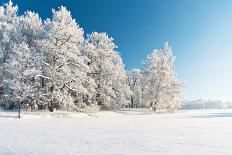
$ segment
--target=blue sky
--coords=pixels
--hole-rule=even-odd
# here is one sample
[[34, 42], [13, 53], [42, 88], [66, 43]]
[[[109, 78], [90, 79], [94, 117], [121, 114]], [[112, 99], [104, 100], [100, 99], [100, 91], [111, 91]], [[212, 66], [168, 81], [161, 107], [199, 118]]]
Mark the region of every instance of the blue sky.
[[120, 47], [118, 49], [122, 56], [127, 69], [136, 68], [142, 68], [141, 61], [155, 48], [161, 48], [164, 41], [167, 40], [169, 41], [177, 58], [176, 61], [176, 69], [178, 78], [186, 82], [186, 86], [183, 97], [192, 99], [197, 98], [205, 98], [222, 99], [227, 100], [232, 99], [232, 7], [232, 0], [52, 0], [48, 1], [34, 0], [13, 0], [14, 3], [18, 5], [21, 13], [26, 10], [32, 10], [40, 14], [43, 19], [51, 16], [51, 9], [63, 5], [67, 7], [72, 13], [73, 17], [77, 19], [81, 27], [83, 27], [86, 33], [90, 33], [94, 31], [102, 32], [106, 32], [115, 39], [115, 43]]

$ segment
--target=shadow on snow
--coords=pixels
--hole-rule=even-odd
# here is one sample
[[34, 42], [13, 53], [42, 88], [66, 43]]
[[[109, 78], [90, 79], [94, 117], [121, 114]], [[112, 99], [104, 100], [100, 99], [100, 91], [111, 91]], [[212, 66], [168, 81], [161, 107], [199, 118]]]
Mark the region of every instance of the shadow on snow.
[[227, 118], [232, 117], [232, 113], [230, 112], [225, 112], [221, 113], [210, 113], [205, 115], [191, 116], [189, 117], [196, 118]]

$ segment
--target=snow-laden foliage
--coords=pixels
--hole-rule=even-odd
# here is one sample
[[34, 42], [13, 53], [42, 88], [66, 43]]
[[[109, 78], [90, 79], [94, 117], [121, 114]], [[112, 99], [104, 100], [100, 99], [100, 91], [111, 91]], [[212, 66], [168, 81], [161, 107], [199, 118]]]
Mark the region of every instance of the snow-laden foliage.
[[174, 64], [175, 58], [171, 49], [171, 48], [166, 41], [162, 50], [154, 50], [151, 55], [147, 56], [145, 63], [144, 61], [145, 66], [145, 70], [134, 69], [128, 72], [128, 83], [132, 92], [131, 97], [131, 102], [130, 107], [152, 107], [156, 111], [160, 111], [169, 112], [175, 110], [181, 102], [181, 94], [183, 86], [181, 82], [177, 80], [175, 72]]
[[39, 74], [40, 71], [36, 69], [36, 66], [34, 66], [34, 60], [32, 56], [32, 53], [29, 48], [27, 44], [23, 42], [23, 43], [18, 44], [14, 44], [10, 55], [8, 56], [10, 57], [7, 62], [7, 66], [5, 67], [5, 71], [8, 78], [4, 79], [4, 83], [9, 86], [10, 89], [11, 87], [12, 94], [10, 99], [18, 103], [19, 108], [19, 112], [20, 112], [21, 106], [22, 103], [26, 103], [26, 101], [30, 100], [35, 99], [36, 94], [37, 96], [38, 89], [35, 90], [36, 81], [34, 80], [35, 76]]
[[44, 75], [48, 78], [47, 87], [49, 87], [48, 96], [50, 100], [48, 104], [50, 108], [58, 107], [67, 110], [74, 110], [78, 108], [78, 106], [83, 106], [94, 103], [93, 98], [94, 89], [95, 85], [94, 80], [87, 76], [88, 71], [89, 73], [89, 68], [85, 61], [85, 56], [80, 52], [84, 42], [83, 31], [71, 16], [70, 12], [64, 7], [62, 7], [57, 11], [53, 10], [53, 15], [51, 21], [50, 19], [46, 20], [44, 26], [46, 31], [45, 38], [39, 43], [44, 53], [45, 57], [44, 61], [42, 62], [44, 69]]
[[176, 75], [174, 71], [174, 62], [175, 58], [172, 51], [170, 45], [169, 47], [168, 42], [165, 42], [162, 50], [154, 50], [151, 55], [150, 54], [147, 58], [145, 73], [147, 82], [147, 91], [150, 103], [152, 107], [156, 110], [173, 111], [177, 106], [180, 102], [180, 97], [182, 89], [182, 83], [176, 79]]
[[135, 69], [126, 73], [122, 59], [112, 38], [105, 33], [94, 32], [84, 37], [84, 31], [72, 17], [71, 12], [62, 6], [57, 10], [52, 10], [52, 17], [43, 21], [38, 14], [31, 11], [27, 11], [22, 15], [18, 15], [18, 8], [10, 0], [8, 3], [0, 7], [0, 94], [1, 98], [0, 107], [4, 109], [23, 109], [33, 110], [37, 109], [48, 109], [52, 111], [56, 109], [72, 111], [82, 111], [88, 113], [96, 111], [100, 108], [109, 109], [115, 109], [128, 106], [135, 107], [147, 107], [151, 106], [155, 109], [164, 110], [174, 110], [179, 101], [182, 85], [176, 78], [174, 70], [174, 58], [171, 49], [166, 42], [163, 50], [156, 50], [147, 58], [145, 70], [139, 70]]
[[130, 91], [127, 83], [127, 79], [126, 74], [122, 60], [119, 54], [116, 50], [117, 46], [113, 43], [113, 39], [109, 37], [106, 33], [99, 33], [95, 32], [88, 36], [86, 41], [84, 53], [88, 58], [88, 65], [91, 71], [89, 74], [94, 80], [97, 86], [96, 91], [96, 99], [99, 105], [107, 109], [112, 109], [120, 107], [129, 103], [129, 95]]
[[18, 7], [13, 5], [11, 1], [10, 2], [0, 7], [0, 13], [1, 11], [0, 18], [0, 45], [1, 59], [0, 63], [1, 75], [1, 100], [4, 107], [9, 108], [15, 107], [15, 105], [13, 101], [11, 101], [11, 97], [13, 94], [13, 90], [10, 86], [6, 81], [10, 81], [6, 71], [9, 64], [9, 60], [12, 49], [17, 41], [17, 30], [19, 22], [19, 18], [17, 15]]
[[131, 95], [130, 99], [131, 99], [130, 107], [132, 108], [139, 107], [148, 107], [149, 105], [146, 101], [145, 86], [146, 86], [144, 82], [146, 82], [145, 78], [144, 80], [144, 75], [142, 71], [139, 69], [132, 69], [132, 70], [128, 72], [128, 84], [130, 87], [131, 93], [132, 91]]
[[32, 110], [36, 108], [47, 108], [52, 111], [58, 109], [73, 111], [95, 111], [98, 106], [110, 109], [121, 107], [129, 103], [129, 95], [130, 91], [126, 81], [127, 77], [121, 57], [117, 51], [115, 51], [116, 47], [112, 39], [105, 33], [92, 33], [86, 40], [84, 37], [84, 31], [72, 17], [70, 12], [66, 8], [62, 6], [57, 10], [52, 10], [52, 18], [42, 21], [38, 14], [27, 10], [23, 15], [18, 16], [18, 7], [13, 5], [11, 1], [8, 3], [0, 7], [0, 53], [1, 59], [0, 63], [1, 75], [1, 96], [2, 100], [1, 105], [4, 109], [17, 109], [22, 102], [23, 108], [28, 108]]
[[181, 82], [177, 80], [174, 68], [174, 64], [175, 58], [171, 49], [171, 48], [166, 41], [162, 50], [155, 50], [146, 58], [145, 65], [145, 69], [141, 71], [137, 69], [134, 69], [128, 73], [128, 83], [132, 92], [131, 99], [131, 107], [146, 107], [150, 106], [156, 111], [172, 111], [177, 108], [181, 100], [181, 94], [183, 86]]

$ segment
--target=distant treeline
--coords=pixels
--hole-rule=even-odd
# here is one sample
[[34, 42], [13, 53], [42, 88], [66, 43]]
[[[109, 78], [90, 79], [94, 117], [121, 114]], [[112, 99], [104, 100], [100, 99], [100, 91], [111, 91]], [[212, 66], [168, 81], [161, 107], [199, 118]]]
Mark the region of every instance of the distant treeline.
[[184, 100], [182, 106], [181, 104], [180, 109], [189, 109], [187, 110], [192, 109], [221, 109], [232, 108], [232, 102], [228, 101], [214, 100], [210, 100], [199, 99], [195, 100]]

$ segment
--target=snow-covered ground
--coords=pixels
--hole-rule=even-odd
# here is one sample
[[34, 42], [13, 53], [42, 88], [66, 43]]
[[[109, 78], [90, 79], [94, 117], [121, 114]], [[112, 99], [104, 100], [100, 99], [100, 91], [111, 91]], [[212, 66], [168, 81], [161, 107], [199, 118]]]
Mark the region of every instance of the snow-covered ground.
[[232, 110], [205, 110], [179, 111], [173, 114], [155, 114], [149, 111], [143, 110], [132, 111], [128, 110], [113, 112], [101, 112], [93, 116], [89, 116], [84, 114], [61, 112], [50, 113], [46, 112], [24, 113], [21, 120], [15, 119], [16, 113], [10, 112], [0, 112], [0, 155], [75, 155], [145, 155], [168, 154], [211, 154], [232, 154]]

